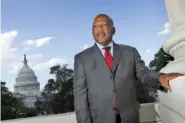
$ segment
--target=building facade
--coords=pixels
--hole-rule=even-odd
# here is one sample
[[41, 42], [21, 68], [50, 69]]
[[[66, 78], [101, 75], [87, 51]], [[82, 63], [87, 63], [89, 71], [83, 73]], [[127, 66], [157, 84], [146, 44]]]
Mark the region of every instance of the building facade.
[[20, 69], [15, 80], [16, 82], [14, 86], [14, 94], [16, 98], [22, 99], [25, 105], [25, 106], [30, 107], [34, 107], [34, 103], [37, 99], [41, 97], [40, 90], [40, 84], [37, 79], [37, 76], [36, 76], [34, 71], [28, 66], [28, 62], [26, 58], [26, 55], [24, 55], [23, 67]]

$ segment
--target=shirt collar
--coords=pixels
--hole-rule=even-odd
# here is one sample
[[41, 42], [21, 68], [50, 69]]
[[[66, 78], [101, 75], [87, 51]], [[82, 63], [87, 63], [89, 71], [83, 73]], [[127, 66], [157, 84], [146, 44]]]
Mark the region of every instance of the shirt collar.
[[[102, 50], [105, 46], [103, 46], [96, 42], [96, 43], [100, 50]], [[113, 46], [113, 41], [112, 41], [107, 45], [106, 46], [110, 46], [112, 50]]]

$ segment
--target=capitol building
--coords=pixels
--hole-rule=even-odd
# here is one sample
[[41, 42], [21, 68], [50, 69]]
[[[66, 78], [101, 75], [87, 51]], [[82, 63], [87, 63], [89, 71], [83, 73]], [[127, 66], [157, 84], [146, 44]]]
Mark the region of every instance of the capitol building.
[[25, 106], [30, 107], [34, 107], [34, 104], [37, 99], [41, 97], [40, 88], [40, 84], [37, 79], [37, 77], [32, 69], [28, 66], [28, 62], [26, 58], [26, 55], [24, 55], [23, 67], [20, 69], [15, 80], [17, 82], [14, 85], [14, 96], [17, 98], [22, 99], [25, 105]]

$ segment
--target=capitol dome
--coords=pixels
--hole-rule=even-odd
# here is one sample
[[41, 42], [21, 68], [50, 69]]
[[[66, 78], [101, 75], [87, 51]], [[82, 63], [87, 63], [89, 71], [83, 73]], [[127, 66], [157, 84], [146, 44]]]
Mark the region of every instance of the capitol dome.
[[34, 72], [28, 65], [24, 65], [20, 70], [21, 71], [19, 71], [17, 76], [20, 76], [18, 77], [22, 76], [35, 77], [36, 77]]
[[15, 83], [14, 88], [15, 92], [25, 93], [30, 92], [35, 92], [33, 93], [40, 91], [40, 83], [39, 83], [35, 74], [33, 70], [28, 66], [28, 62], [26, 58], [26, 55], [24, 55], [23, 67], [20, 69], [17, 75], [16, 80], [16, 85]]
[[24, 62], [23, 66], [19, 71], [17, 75], [16, 82], [17, 84], [22, 83], [31, 83], [29, 82], [33, 83], [37, 82], [37, 78], [33, 70], [28, 66], [27, 62], [26, 55], [24, 55], [24, 60], [23, 64]]

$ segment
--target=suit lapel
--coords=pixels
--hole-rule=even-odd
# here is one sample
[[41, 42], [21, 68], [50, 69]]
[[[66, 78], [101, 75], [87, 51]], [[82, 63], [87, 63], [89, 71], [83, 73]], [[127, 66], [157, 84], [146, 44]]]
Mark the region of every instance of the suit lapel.
[[[122, 54], [122, 50], [120, 46], [117, 44], [113, 42], [113, 72], [114, 74], [116, 70], [119, 62], [121, 58]], [[99, 48], [96, 44], [96, 42], [93, 47], [91, 48], [93, 48], [93, 52], [92, 55], [96, 61], [101, 64], [101, 67], [105, 67], [106, 69], [110, 70], [104, 58], [104, 57]]]
[[113, 42], [113, 73], [115, 73], [117, 67], [119, 62], [122, 55], [122, 51], [120, 46], [117, 44]]
[[107, 72], [108, 69], [111, 73], [111, 71], [108, 66], [106, 62], [102, 53], [99, 48], [96, 44], [94, 44], [93, 49], [93, 54], [92, 55], [97, 62], [98, 60], [98, 64], [96, 61], [96, 65], [99, 64], [100, 64], [100, 66], [103, 70], [105, 68]]

